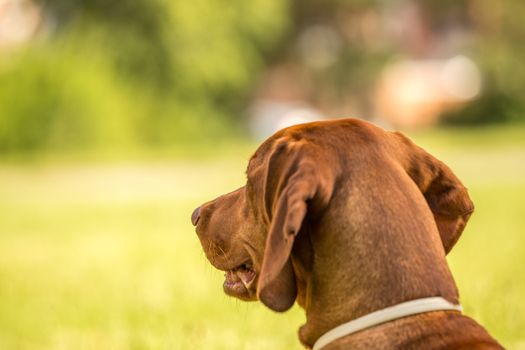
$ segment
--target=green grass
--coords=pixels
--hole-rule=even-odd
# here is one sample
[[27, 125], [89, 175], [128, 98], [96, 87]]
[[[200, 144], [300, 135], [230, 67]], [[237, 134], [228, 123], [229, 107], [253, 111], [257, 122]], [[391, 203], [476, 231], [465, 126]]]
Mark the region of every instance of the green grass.
[[[296, 307], [286, 314], [276, 314], [255, 303], [243, 303], [222, 294], [222, 274], [213, 269], [204, 257], [189, 220], [192, 209], [203, 201], [242, 185], [244, 181], [244, 169], [253, 146], [245, 145], [201, 160], [155, 160], [96, 162], [49, 161], [36, 163], [4, 162], [0, 165], [0, 349], [300, 349], [295, 331], [304, 321], [303, 311]], [[469, 188], [477, 209], [459, 243], [448, 258], [459, 287], [465, 312], [475, 318], [508, 348], [525, 349], [525, 213], [525, 146], [518, 131], [511, 132], [507, 138], [499, 136], [500, 130], [463, 131], [416, 134], [416, 140], [450, 165]]]

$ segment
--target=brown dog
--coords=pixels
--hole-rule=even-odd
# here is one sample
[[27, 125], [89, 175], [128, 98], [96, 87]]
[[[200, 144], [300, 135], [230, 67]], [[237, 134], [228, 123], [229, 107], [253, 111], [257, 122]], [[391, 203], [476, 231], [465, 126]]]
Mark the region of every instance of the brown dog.
[[[439, 296], [454, 304], [458, 304], [458, 292], [445, 258], [456, 242], [473, 210], [473, 206], [466, 189], [447, 166], [414, 144], [402, 134], [388, 132], [363, 121], [346, 119], [298, 125], [279, 131], [263, 143], [252, 157], [248, 165], [246, 186], [207, 203], [194, 211], [192, 219], [207, 258], [217, 268], [226, 272], [224, 287], [226, 293], [244, 300], [259, 300], [272, 310], [285, 311], [296, 302], [306, 311], [307, 323], [298, 331], [301, 342], [309, 349], [325, 333], [337, 326], [379, 310], [411, 300]], [[500, 349], [500, 345], [476, 322], [456, 311], [425, 312], [400, 318], [370, 327], [331, 342], [322, 349]]]

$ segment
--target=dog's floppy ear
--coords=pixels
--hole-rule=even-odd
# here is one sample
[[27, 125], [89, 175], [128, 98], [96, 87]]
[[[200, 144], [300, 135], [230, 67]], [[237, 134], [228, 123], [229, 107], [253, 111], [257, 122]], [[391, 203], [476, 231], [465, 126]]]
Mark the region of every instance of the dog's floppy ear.
[[404, 146], [405, 160], [405, 168], [408, 174], [418, 186], [425, 198], [434, 216], [441, 238], [446, 253], [450, 252], [462, 233], [469, 218], [474, 210], [474, 206], [468, 194], [467, 190], [460, 181], [454, 174], [449, 167], [442, 162], [438, 160], [421, 148], [417, 146], [403, 134], [397, 132], [396, 134], [402, 142]]
[[301, 229], [302, 224], [308, 211], [317, 210], [329, 201], [332, 189], [330, 176], [319, 165], [311, 146], [305, 141], [291, 141], [284, 139], [277, 142], [266, 163], [266, 179], [264, 191], [264, 206], [270, 224], [258, 283], [257, 294], [260, 301], [273, 310], [281, 312], [287, 310], [294, 304], [297, 293], [295, 277], [290, 256], [295, 238]]

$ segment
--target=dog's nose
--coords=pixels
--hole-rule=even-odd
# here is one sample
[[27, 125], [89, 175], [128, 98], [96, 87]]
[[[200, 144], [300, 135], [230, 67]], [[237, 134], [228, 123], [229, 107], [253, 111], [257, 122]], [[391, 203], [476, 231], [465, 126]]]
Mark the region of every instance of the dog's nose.
[[195, 226], [196, 226], [200, 218], [200, 215], [201, 207], [199, 207], [195, 209], [191, 217], [192, 224]]

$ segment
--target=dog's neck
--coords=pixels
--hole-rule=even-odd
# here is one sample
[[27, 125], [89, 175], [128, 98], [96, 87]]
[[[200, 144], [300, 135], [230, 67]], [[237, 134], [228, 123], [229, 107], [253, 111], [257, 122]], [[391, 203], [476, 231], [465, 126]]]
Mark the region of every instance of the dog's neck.
[[435, 228], [422, 227], [428, 231], [418, 232], [419, 236], [401, 235], [397, 232], [374, 232], [370, 228], [367, 233], [355, 232], [351, 235], [342, 233], [334, 227], [327, 227], [317, 231], [313, 244], [315, 249], [312, 269], [301, 288], [307, 288], [299, 293], [304, 299], [301, 306], [305, 309], [307, 321], [301, 328], [299, 334], [301, 342], [310, 348], [320, 336], [334, 327], [372, 312], [405, 301], [434, 296], [441, 296], [454, 303], [458, 303], [458, 295], [456, 287], [445, 260], [445, 256]]

